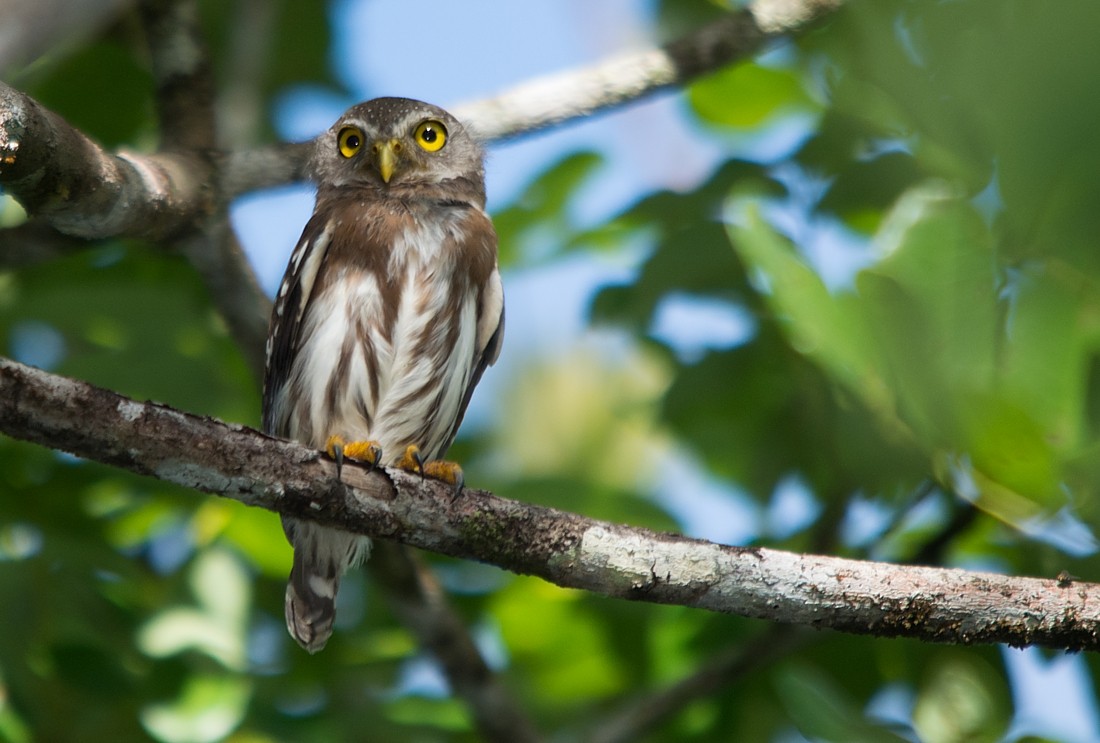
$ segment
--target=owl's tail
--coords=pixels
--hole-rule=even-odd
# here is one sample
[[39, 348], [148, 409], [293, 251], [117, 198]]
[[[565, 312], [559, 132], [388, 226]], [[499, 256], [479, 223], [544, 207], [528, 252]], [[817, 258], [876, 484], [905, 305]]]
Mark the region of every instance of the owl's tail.
[[312, 523], [284, 517], [283, 523], [288, 539], [294, 547], [293, 564], [287, 587], [285, 602], [285, 614], [289, 633], [308, 652], [315, 653], [323, 649], [332, 633], [336, 614], [335, 602], [341, 576], [348, 568], [357, 564], [369, 555], [370, 541], [363, 537]]

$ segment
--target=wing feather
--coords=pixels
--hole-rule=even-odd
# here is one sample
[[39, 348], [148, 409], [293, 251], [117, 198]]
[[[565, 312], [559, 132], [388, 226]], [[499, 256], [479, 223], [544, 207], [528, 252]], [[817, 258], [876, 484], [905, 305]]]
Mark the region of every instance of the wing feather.
[[262, 419], [264, 433], [285, 436], [286, 404], [281, 394], [288, 380], [298, 344], [301, 321], [330, 242], [332, 233], [327, 217], [316, 214], [307, 224], [291, 258], [277, 297], [271, 320], [267, 345], [267, 356], [263, 388]]
[[466, 388], [455, 420], [443, 450], [444, 453], [453, 441], [462, 422], [474, 390], [488, 366], [494, 364], [499, 356], [502, 344], [505, 321], [504, 294], [499, 272], [494, 265], [481, 300], [478, 321], [477, 339], [471, 376]]

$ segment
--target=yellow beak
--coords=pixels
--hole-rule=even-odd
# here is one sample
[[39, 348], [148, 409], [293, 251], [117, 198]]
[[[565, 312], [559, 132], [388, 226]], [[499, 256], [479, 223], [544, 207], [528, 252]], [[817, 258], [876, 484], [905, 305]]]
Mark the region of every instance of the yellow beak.
[[383, 181], [388, 184], [396, 169], [398, 161], [398, 154], [400, 150], [400, 143], [396, 140], [391, 140], [387, 142], [376, 142], [373, 147], [375, 153], [378, 169]]

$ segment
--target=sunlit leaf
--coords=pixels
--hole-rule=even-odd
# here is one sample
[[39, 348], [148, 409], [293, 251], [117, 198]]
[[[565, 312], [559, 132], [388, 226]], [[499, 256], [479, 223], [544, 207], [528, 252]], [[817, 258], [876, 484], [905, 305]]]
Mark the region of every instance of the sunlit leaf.
[[159, 614], [144, 627], [139, 636], [139, 642], [144, 652], [155, 657], [166, 657], [190, 649], [196, 649], [216, 659], [230, 669], [243, 669], [246, 656], [246, 622], [251, 592], [243, 570], [238, 560], [223, 551], [207, 550], [199, 555], [190, 572], [191, 587], [199, 603], [198, 608], [170, 608]]
[[[611, 661], [605, 641], [597, 627], [588, 619], [582, 593], [556, 588], [535, 579], [521, 579], [512, 582], [494, 597], [492, 603], [494, 614], [500, 623], [502, 635], [512, 653], [531, 673], [530, 682], [550, 704], [578, 704], [584, 700], [602, 696], [620, 688], [625, 681], [621, 668]], [[538, 611], [531, 612], [532, 606], [539, 606]]]
[[746, 63], [727, 67], [692, 84], [689, 90], [689, 100], [693, 108], [704, 120], [714, 123], [746, 128], [756, 126], [781, 111], [810, 108], [812, 104], [803, 89], [801, 79], [792, 71]]
[[747, 227], [731, 227], [730, 235], [734, 248], [753, 274], [787, 331], [795, 350], [817, 360], [840, 382], [862, 397], [872, 409], [887, 409], [891, 403], [891, 395], [879, 370], [876, 350], [871, 343], [863, 309], [850, 295], [830, 293], [819, 276], [793, 252], [791, 245], [755, 214], [751, 214]]
[[226, 676], [194, 675], [188, 679], [179, 697], [175, 701], [147, 706], [142, 712], [141, 721], [148, 732], [158, 740], [167, 743], [211, 743], [222, 739], [236, 728], [243, 719], [252, 690], [252, 684], [244, 678]]

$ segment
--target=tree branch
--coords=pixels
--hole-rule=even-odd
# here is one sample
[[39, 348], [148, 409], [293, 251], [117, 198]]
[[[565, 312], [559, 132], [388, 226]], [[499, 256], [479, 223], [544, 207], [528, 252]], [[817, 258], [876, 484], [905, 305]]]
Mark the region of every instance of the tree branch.
[[681, 605], [773, 621], [882, 637], [908, 637], [938, 643], [1001, 643], [1081, 650], [1100, 650], [1100, 584], [1006, 576], [952, 569], [892, 565], [756, 548], [731, 547], [609, 523], [470, 490], [453, 500], [447, 486], [398, 471], [372, 472], [347, 464], [339, 481], [333, 464], [314, 451], [245, 428], [187, 414], [153, 403], [140, 403], [99, 388], [5, 360], [0, 363], [0, 430], [10, 435], [252, 505], [459, 558], [484, 561], [515, 572], [539, 576], [555, 584], [625, 599]]
[[42, 217], [62, 233], [87, 238], [125, 236], [157, 239], [173, 234], [209, 208], [202, 163], [193, 153], [179, 152], [144, 155], [124, 152], [109, 154], [76, 129], [26, 95], [0, 82], [0, 187], [17, 199], [31, 216]]
[[618, 56], [592, 66], [534, 79], [493, 98], [458, 107], [453, 113], [489, 140], [511, 139], [574, 119], [590, 117], [596, 111], [606, 111], [680, 85], [732, 62], [747, 58], [757, 53], [771, 40], [804, 27], [840, 5], [843, 0], [758, 0], [752, 6], [724, 17], [662, 47]]
[[[775, 39], [807, 28], [843, 4], [843, 0], [758, 0], [752, 6], [722, 18], [664, 46], [619, 56], [593, 65], [527, 81], [496, 96], [456, 107], [452, 112], [487, 141], [509, 140], [628, 104], [682, 84], [738, 60], [749, 58]], [[232, 196], [261, 188], [273, 187], [301, 177], [310, 148], [283, 144], [232, 154], [226, 164], [226, 183]]]
[[222, 193], [214, 153], [217, 141], [214, 85], [207, 52], [200, 32], [197, 5], [193, 0], [142, 0], [140, 7], [156, 84], [156, 100], [162, 151], [183, 150], [197, 154], [211, 184], [211, 208], [196, 220], [195, 228], [180, 235], [173, 242], [199, 272], [214, 304], [223, 318], [256, 379], [262, 378], [265, 361], [265, 345], [270, 304], [228, 222], [227, 211], [228, 200]]

